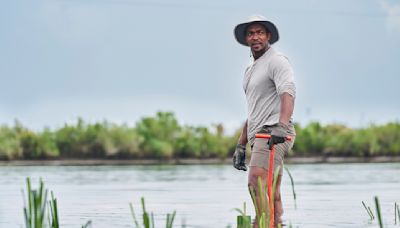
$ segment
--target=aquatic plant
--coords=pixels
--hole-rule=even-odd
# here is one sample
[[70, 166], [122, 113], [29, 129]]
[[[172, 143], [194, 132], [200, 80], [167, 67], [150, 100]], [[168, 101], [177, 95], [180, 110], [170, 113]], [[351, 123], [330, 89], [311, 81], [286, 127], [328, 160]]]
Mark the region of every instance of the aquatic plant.
[[397, 217], [398, 215], [399, 225], [400, 223], [400, 209], [399, 205], [395, 202], [394, 210], [395, 208], [394, 212], [395, 222], [395, 226], [397, 223]]
[[[256, 223], [257, 221], [259, 227], [270, 227], [274, 224], [270, 224], [271, 220], [271, 215], [269, 214], [274, 212], [272, 210], [274, 202], [274, 198], [278, 176], [281, 168], [280, 166], [275, 169], [273, 180], [271, 199], [266, 195], [266, 191], [267, 185], [263, 188], [261, 178], [259, 175], [258, 180], [258, 195], [260, 203], [261, 209], [261, 211], [259, 207], [258, 209], [257, 199], [255, 191], [253, 187], [249, 186], [249, 189], [253, 203], [255, 207], [256, 213]], [[267, 205], [264, 204], [266, 203]]]
[[59, 220], [57, 204], [57, 200], [54, 196], [53, 192], [51, 192], [51, 200], [49, 202], [49, 207], [51, 215], [49, 217], [49, 223], [51, 228], [59, 228]]
[[87, 228], [91, 227], [92, 222], [91, 221], [91, 220], [87, 221], [84, 226], [83, 224], [81, 227], [82, 228]]
[[243, 210], [242, 210], [238, 208], [233, 208], [241, 215], [237, 216], [237, 228], [250, 228], [251, 226], [251, 216], [248, 216], [246, 213], [246, 202], [244, 202], [243, 205]]
[[285, 165], [284, 168], [288, 175], [290, 180], [292, 189], [292, 193], [294, 200], [294, 206], [296, 210], [297, 208], [297, 199], [295, 189], [294, 179], [289, 170]]
[[375, 218], [369, 206], [366, 206], [366, 205], [363, 200], [362, 203], [365, 209], [370, 217], [371, 220], [375, 220], [373, 219]]
[[[27, 190], [26, 191], [26, 196], [23, 197], [24, 201], [24, 209], [23, 209], [26, 228], [43, 228], [47, 227], [54, 228], [59, 228], [59, 221], [57, 205], [57, 201], [52, 191], [51, 193], [51, 200], [47, 201], [48, 190], [45, 188], [44, 183], [40, 178], [39, 182], [39, 186], [37, 190], [32, 188], [30, 177], [26, 179]], [[50, 214], [46, 209], [48, 205]], [[46, 221], [46, 216], [48, 220]]]
[[383, 224], [382, 219], [381, 211], [378, 197], [376, 196], [375, 195], [374, 200], [375, 200], [376, 212], [378, 220], [379, 226], [381, 228], [383, 228]]
[[26, 199], [24, 196], [24, 215], [26, 228], [40, 228], [44, 227], [45, 223], [46, 205], [47, 194], [47, 190], [44, 188], [44, 184], [42, 180], [39, 181], [39, 189], [32, 189], [30, 178], [27, 178], [26, 181], [27, 186]]
[[[151, 211], [150, 215], [149, 212], [147, 212], [145, 205], [145, 201], [144, 197], [141, 197], [141, 203], [143, 214], [142, 213], [142, 218], [143, 228], [155, 228], [154, 215]], [[173, 211], [173, 213], [169, 213], [167, 214], [166, 223], [166, 228], [172, 228], [176, 213], [176, 211]], [[140, 228], [142, 227], [136, 217], [136, 215], [132, 203], [129, 204], [132, 217], [136, 228]]]

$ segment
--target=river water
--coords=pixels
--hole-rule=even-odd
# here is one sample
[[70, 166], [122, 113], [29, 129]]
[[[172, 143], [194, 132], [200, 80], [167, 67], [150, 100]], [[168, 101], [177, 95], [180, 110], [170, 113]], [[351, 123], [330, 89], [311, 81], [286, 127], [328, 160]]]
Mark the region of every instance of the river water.
[[[137, 216], [141, 216], [140, 197], [145, 197], [147, 210], [154, 212], [156, 227], [165, 227], [165, 215], [176, 209], [177, 213], [174, 227], [181, 227], [182, 223], [189, 227], [224, 228], [230, 225], [234, 228], [237, 212], [232, 208], [242, 208], [243, 202], [247, 202], [249, 213], [254, 216], [254, 212], [251, 208], [251, 200], [247, 190], [247, 173], [235, 170], [229, 165], [185, 165], [180, 166], [164, 165], [160, 166], [0, 166], [0, 228], [24, 227], [22, 190], [25, 186], [25, 178], [29, 176], [33, 179], [33, 185], [37, 186], [40, 177], [44, 180], [46, 187], [53, 191], [58, 201], [61, 227], [81, 227], [86, 221], [92, 220], [92, 228], [134, 227], [128, 203], [133, 203]], [[290, 181], [286, 172], [282, 184], [282, 195], [285, 209], [284, 222], [300, 228], [349, 227], [377, 227], [377, 220], [371, 221], [361, 202], [365, 201], [375, 214], [373, 196], [379, 196], [384, 223], [388, 227], [395, 227], [394, 202], [400, 203], [400, 163], [370, 164], [315, 164], [287, 165], [294, 179], [297, 198], [297, 210], [295, 206]]]

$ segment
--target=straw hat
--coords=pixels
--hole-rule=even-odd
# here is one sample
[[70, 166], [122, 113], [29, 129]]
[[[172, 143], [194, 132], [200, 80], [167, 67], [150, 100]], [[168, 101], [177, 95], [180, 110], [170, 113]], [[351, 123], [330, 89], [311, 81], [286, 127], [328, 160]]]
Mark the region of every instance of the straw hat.
[[266, 29], [268, 31], [271, 33], [271, 38], [269, 41], [270, 44], [272, 44], [279, 40], [279, 35], [277, 27], [271, 22], [267, 20], [264, 16], [258, 15], [254, 15], [249, 17], [247, 21], [243, 23], [237, 25], [234, 30], [234, 35], [236, 39], [239, 43], [243, 45], [248, 46], [246, 40], [246, 33], [248, 26], [254, 23], [257, 23], [263, 25]]

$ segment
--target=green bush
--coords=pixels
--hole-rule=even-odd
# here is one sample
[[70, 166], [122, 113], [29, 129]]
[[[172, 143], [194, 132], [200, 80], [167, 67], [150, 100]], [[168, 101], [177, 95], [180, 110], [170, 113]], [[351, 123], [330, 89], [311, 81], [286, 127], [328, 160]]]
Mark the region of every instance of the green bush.
[[2, 160], [6, 160], [17, 159], [22, 157], [22, 151], [20, 147], [20, 143], [19, 141], [18, 134], [15, 130], [4, 125], [0, 127], [0, 159]]
[[[213, 125], [209, 127], [203, 126], [181, 126], [172, 112], [159, 112], [153, 117], [146, 117], [139, 120], [134, 127], [129, 127], [125, 124], [119, 125], [106, 122], [94, 123], [85, 123], [81, 118], [74, 124], [67, 124], [56, 130], [45, 129], [40, 132], [34, 132], [22, 126], [17, 120], [12, 128], [5, 125], [0, 126], [0, 160], [21, 159], [76, 158], [153, 158], [160, 159], [183, 158], [224, 158], [231, 157], [235, 149], [236, 144], [241, 133], [241, 128], [231, 135], [227, 135], [222, 124]], [[384, 155], [400, 155], [400, 123], [395, 122], [377, 126], [373, 125], [363, 128], [349, 128], [341, 124], [331, 124], [323, 126], [317, 122], [312, 122], [303, 127], [295, 123], [297, 135], [293, 150], [290, 156], [311, 156], [315, 155], [330, 156], [355, 156], [364, 157]]]

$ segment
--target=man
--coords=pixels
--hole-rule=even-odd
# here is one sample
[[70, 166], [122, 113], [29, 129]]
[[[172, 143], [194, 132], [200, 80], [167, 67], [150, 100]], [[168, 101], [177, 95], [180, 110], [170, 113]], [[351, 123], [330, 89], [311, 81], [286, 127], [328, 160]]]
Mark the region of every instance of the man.
[[[283, 213], [283, 209], [280, 192], [280, 188], [282, 173], [283, 158], [293, 146], [295, 131], [292, 122], [292, 115], [294, 107], [295, 93], [295, 88], [292, 68], [287, 58], [270, 46], [279, 39], [278, 29], [272, 22], [268, 21], [262, 16], [251, 16], [247, 22], [237, 25], [234, 30], [234, 34], [237, 41], [241, 44], [250, 48], [254, 61], [246, 70], [244, 75], [243, 86], [247, 101], [248, 107], [248, 117], [245, 123], [233, 157], [234, 167], [240, 170], [246, 171], [245, 156], [246, 144], [249, 143], [252, 149], [251, 151], [250, 168], [248, 179], [249, 189], [255, 192], [257, 197], [253, 201], [261, 214], [262, 206], [268, 203], [262, 203], [258, 191], [258, 177], [261, 177], [261, 181], [264, 189], [266, 188], [268, 175], [269, 143], [275, 144], [274, 171], [280, 166], [274, 197], [275, 227], [282, 223], [281, 217]], [[272, 140], [255, 138], [255, 133], [266, 133], [272, 136]], [[291, 136], [293, 140], [289, 141], [285, 140], [285, 136]], [[254, 227], [258, 227], [257, 222], [255, 222]]]

